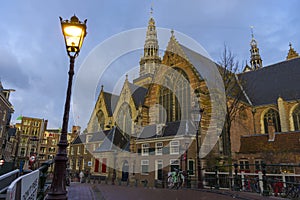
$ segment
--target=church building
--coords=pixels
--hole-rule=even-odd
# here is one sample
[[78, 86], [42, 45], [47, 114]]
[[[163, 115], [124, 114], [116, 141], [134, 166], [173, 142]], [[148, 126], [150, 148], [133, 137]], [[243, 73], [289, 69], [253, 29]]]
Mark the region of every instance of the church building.
[[[230, 132], [228, 133], [213, 123], [218, 124], [212, 116], [220, 114], [220, 110], [214, 110], [213, 106], [216, 100], [210, 95], [212, 91], [208, 87], [206, 78], [196, 70], [198, 66], [216, 65], [221, 72], [223, 67], [183, 45], [177, 40], [172, 30], [169, 41], [163, 57], [159, 57], [159, 43], [154, 19], [151, 17], [148, 23], [143, 55], [140, 60], [139, 77], [130, 82], [127, 75], [120, 94], [113, 94], [105, 90], [105, 86], [102, 87], [89, 121], [85, 134], [78, 136], [92, 156], [89, 160], [85, 159], [90, 165], [90, 174], [105, 176], [108, 180], [132, 183], [138, 180], [146, 180], [150, 186], [156, 186], [166, 180], [167, 173], [176, 169], [181, 169], [192, 179], [199, 177], [197, 167], [206, 168], [216, 165], [224, 165], [230, 163], [238, 163], [241, 170], [256, 171], [249, 165], [263, 162], [282, 163], [300, 163], [300, 103], [300, 57], [291, 45], [286, 60], [269, 66], [264, 66], [259, 51], [258, 44], [253, 35], [250, 44], [250, 66], [246, 65], [242, 73], [231, 73], [231, 78], [234, 78], [234, 86], [239, 92], [236, 107], [238, 108], [235, 115], [231, 117]], [[226, 93], [225, 110], [237, 96]], [[205, 144], [213, 146], [206, 155], [199, 157], [199, 149], [206, 148]], [[194, 110], [198, 111], [198, 119], [194, 118]], [[216, 134], [216, 138], [207, 137], [212, 134]], [[205, 138], [210, 138], [211, 143]], [[272, 154], [272, 160], [268, 160]]]

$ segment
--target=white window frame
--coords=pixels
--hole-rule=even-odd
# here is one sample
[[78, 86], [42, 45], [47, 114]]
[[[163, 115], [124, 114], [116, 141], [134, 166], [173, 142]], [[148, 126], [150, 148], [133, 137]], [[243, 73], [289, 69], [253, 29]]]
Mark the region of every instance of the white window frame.
[[[250, 164], [249, 160], [245, 159], [240, 159], [239, 162], [239, 166], [240, 170], [250, 170]], [[247, 161], [247, 165], [246, 163]]]
[[[180, 166], [180, 162], [179, 159], [170, 159], [170, 168], [171, 170], [171, 165], [177, 165], [178, 167], [177, 166], [178, 170]], [[177, 164], [174, 164], [175, 163]]]
[[[149, 173], [149, 160], [141, 160], [141, 174], [143, 174], [146, 175], [144, 174], [148, 175]], [[143, 172], [143, 166], [147, 166], [147, 172]]]
[[145, 143], [141, 144], [142, 147], [141, 152], [142, 156], [148, 156], [149, 154], [149, 145], [150, 147], [149, 143]]
[[170, 154], [173, 155], [178, 155], [179, 153], [179, 149], [180, 143], [177, 139], [176, 141], [171, 141], [170, 144]]
[[155, 150], [155, 154], [158, 155], [162, 155], [163, 153], [163, 142], [158, 142], [154, 145], [156, 145], [155, 148], [156, 146]]

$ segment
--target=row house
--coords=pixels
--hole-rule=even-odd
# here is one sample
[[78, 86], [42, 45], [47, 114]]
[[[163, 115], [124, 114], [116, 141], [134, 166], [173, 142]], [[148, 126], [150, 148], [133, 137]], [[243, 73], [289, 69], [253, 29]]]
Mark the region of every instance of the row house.
[[6, 149], [6, 145], [10, 145], [9, 141], [11, 136], [10, 134], [9, 136], [10, 128], [11, 115], [15, 112], [13, 106], [9, 100], [10, 94], [10, 93], [15, 90], [11, 89], [4, 89], [4, 88], [1, 81], [0, 82], [0, 159], [3, 159], [9, 162], [11, 161], [10, 157], [10, 153]]

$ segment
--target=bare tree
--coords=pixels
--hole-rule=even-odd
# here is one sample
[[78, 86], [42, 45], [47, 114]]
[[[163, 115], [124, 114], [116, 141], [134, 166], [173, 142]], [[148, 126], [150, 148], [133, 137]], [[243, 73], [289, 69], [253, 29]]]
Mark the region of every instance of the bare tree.
[[245, 108], [244, 104], [241, 101], [243, 94], [243, 89], [237, 77], [237, 73], [239, 73], [241, 69], [237, 60], [235, 56], [225, 44], [224, 48], [219, 62], [218, 63], [220, 72], [224, 82], [224, 86], [226, 97], [227, 104], [226, 105], [226, 116], [224, 126], [221, 137], [223, 146], [223, 154], [226, 159], [227, 156], [227, 161], [230, 166], [232, 164], [231, 141], [231, 136], [230, 134], [233, 120], [236, 118], [237, 114]]

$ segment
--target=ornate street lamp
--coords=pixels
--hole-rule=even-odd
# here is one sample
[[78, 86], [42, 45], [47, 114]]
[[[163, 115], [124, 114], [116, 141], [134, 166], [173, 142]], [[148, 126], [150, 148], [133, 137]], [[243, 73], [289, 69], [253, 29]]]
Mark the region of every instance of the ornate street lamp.
[[74, 73], [74, 65], [75, 59], [79, 53], [85, 37], [87, 33], [86, 30], [86, 24], [87, 20], [81, 22], [75, 15], [69, 20], [64, 20], [60, 17], [61, 26], [65, 41], [67, 53], [70, 58], [69, 78], [68, 83], [67, 93], [64, 111], [63, 122], [60, 140], [58, 144], [58, 151], [54, 160], [55, 161], [54, 174], [51, 186], [46, 198], [47, 200], [54, 199], [58, 199], [63, 200], [67, 199], [66, 182], [66, 171], [68, 158], [67, 157], [67, 148], [68, 144], [67, 137], [69, 116], [71, 95], [72, 80]]
[[200, 135], [200, 144], [199, 141], [199, 131], [201, 126], [200, 122], [201, 123], [202, 116], [204, 109], [200, 108], [195, 105], [191, 112], [191, 116], [194, 123], [194, 126], [196, 130], [196, 150], [197, 168], [197, 182], [198, 188], [202, 189], [203, 187], [202, 177], [201, 168], [201, 164], [200, 160], [199, 153], [201, 142], [201, 132]]

